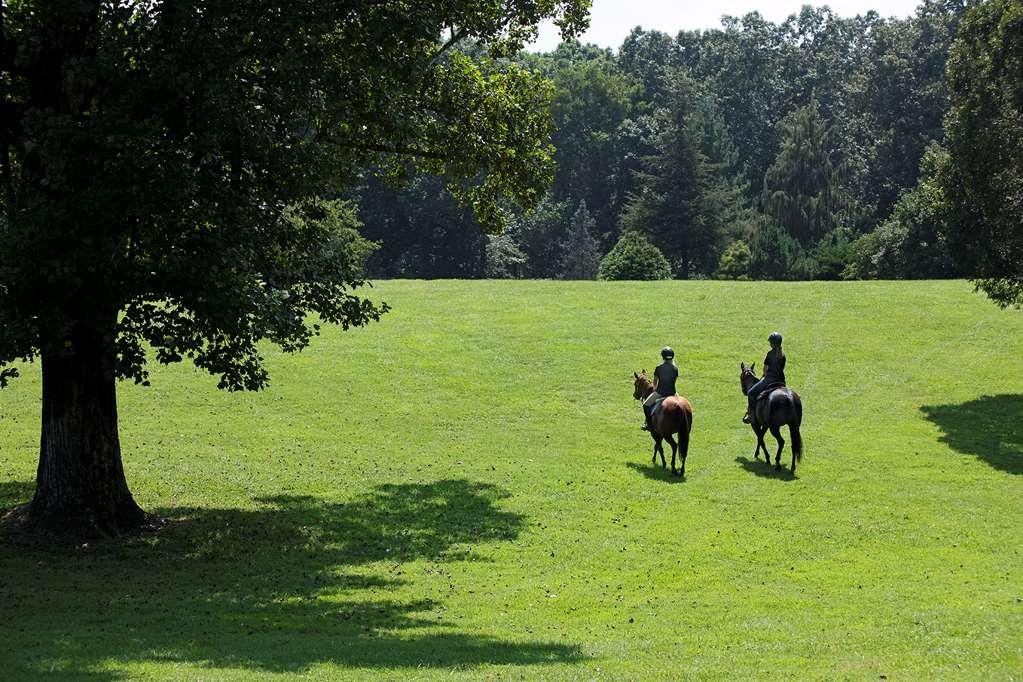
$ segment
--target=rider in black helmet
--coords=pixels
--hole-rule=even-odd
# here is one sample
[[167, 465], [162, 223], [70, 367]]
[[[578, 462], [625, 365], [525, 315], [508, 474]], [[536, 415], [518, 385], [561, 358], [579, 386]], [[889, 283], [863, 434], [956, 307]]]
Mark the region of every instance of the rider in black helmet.
[[784, 369], [786, 361], [785, 355], [782, 349], [782, 335], [776, 331], [770, 334], [768, 338], [771, 348], [764, 360], [764, 373], [762, 378], [747, 391], [748, 409], [746, 414], [743, 418], [743, 423], [750, 423], [755, 407], [755, 402], [759, 394], [770, 386], [775, 385], [785, 385], [785, 378]]
[[642, 430], [652, 430], [652, 411], [657, 401], [665, 397], [676, 395], [675, 383], [679, 374], [678, 369], [674, 362], [674, 352], [671, 347], [666, 347], [661, 350], [661, 356], [664, 362], [655, 368], [653, 382], [654, 390], [643, 403], [643, 409], [646, 420]]

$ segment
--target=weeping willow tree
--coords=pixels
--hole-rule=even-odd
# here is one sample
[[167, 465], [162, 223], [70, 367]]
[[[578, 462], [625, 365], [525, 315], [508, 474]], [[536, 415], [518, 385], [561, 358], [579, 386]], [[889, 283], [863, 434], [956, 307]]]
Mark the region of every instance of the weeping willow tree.
[[845, 204], [841, 183], [841, 167], [832, 160], [831, 129], [821, 115], [815, 99], [806, 106], [795, 111], [784, 119], [781, 125], [782, 147], [775, 161], [764, 174], [764, 211], [805, 246], [810, 246], [837, 226], [837, 218]]

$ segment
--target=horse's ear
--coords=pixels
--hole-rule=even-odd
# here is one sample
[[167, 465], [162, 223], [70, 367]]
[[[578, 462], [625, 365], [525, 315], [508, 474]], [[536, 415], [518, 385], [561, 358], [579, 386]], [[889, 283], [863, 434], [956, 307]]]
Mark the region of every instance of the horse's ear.
[[741, 361], [740, 364], [740, 366], [741, 370], [745, 371], [746, 367], [745, 363]]
[[634, 376], [637, 380], [639, 377], [639, 376], [634, 370]]

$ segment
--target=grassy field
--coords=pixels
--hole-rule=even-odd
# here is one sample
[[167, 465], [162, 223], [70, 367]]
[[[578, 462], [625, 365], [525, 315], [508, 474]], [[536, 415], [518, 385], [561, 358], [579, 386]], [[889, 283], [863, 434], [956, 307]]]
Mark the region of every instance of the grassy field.
[[[0, 669], [2, 678], [238, 680], [307, 678], [628, 679], [650, 678], [1019, 679], [1023, 676], [1023, 314], [999, 310], [962, 282], [750, 284], [730, 283], [381, 282], [374, 293], [395, 308], [379, 325], [346, 334], [331, 330], [298, 357], [266, 352], [275, 383], [263, 394], [226, 394], [188, 365], [157, 369], [152, 388], [120, 387], [121, 433], [128, 479], [141, 505], [171, 521], [155, 535], [66, 549], [24, 547], [0, 535]], [[785, 332], [789, 383], [803, 395], [806, 454], [795, 478], [752, 461], [753, 435], [740, 421], [739, 361], [763, 360], [769, 330]], [[678, 351], [681, 390], [695, 405], [693, 442], [684, 482], [654, 468], [630, 381], [632, 370], [651, 369], [665, 343]], [[39, 368], [31, 367], [0, 396], [0, 509], [31, 498], [38, 443]]]

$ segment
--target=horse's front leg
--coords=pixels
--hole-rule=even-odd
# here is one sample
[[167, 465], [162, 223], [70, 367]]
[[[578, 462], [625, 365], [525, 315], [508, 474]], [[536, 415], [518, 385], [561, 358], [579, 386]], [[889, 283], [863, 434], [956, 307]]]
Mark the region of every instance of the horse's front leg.
[[[778, 443], [778, 447], [775, 458], [775, 470], [781, 470], [780, 458], [785, 442], [781, 434], [779, 426], [771, 426], [770, 429], [772, 435]], [[766, 453], [766, 445], [765, 447], [765, 455]]]
[[770, 461], [770, 457], [763, 439], [765, 431], [758, 429], [757, 425], [752, 425], [752, 428], [757, 438], [757, 444], [754, 456], [754, 460], [758, 459], [761, 448], [763, 448], [765, 456], [765, 460], [769, 463]]
[[[659, 436], [657, 439], [656, 452], [660, 454], [660, 458], [663, 469], [667, 466], [665, 458], [664, 450], [663, 445], [663, 439]], [[654, 462], [656, 465], [656, 456]]]

